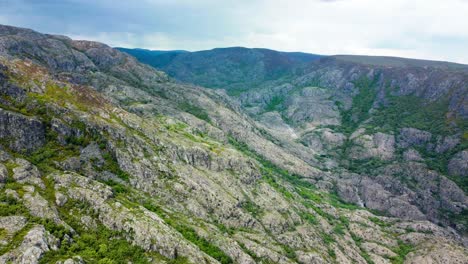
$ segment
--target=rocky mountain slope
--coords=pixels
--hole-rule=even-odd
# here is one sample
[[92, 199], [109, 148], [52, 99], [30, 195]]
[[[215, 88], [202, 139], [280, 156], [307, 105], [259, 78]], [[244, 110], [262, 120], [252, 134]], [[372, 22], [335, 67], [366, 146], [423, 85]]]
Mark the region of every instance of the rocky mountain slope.
[[[462, 216], [467, 204], [466, 194], [447, 176], [420, 161], [394, 162], [378, 167], [386, 172], [375, 176], [353, 170], [344, 161], [313, 154], [323, 150], [289, 138], [254, 111], [240, 99], [230, 97], [224, 92], [176, 82], [163, 73], [138, 62], [133, 58], [101, 43], [72, 40], [66, 37], [41, 34], [27, 29], [0, 25], [0, 263], [328, 263], [467, 263], [466, 239], [462, 233], [464, 226], [449, 215]], [[386, 135], [361, 133], [356, 138], [376, 137], [372, 144], [355, 151], [369, 151], [369, 155], [401, 155], [396, 150], [389, 154]], [[432, 143], [421, 139], [425, 132], [410, 130], [395, 142], [415, 151], [406, 153], [405, 157], [417, 156], [415, 142]], [[422, 209], [420, 192], [429, 204], [435, 196], [449, 213], [445, 219], [436, 212], [432, 215]], [[465, 158], [462, 150], [450, 158], [449, 171], [455, 175], [463, 174]], [[454, 143], [433, 145], [434, 149], [454, 152], [465, 139], [458, 141]], [[279, 116], [283, 125], [298, 133], [300, 126], [283, 122], [279, 102], [270, 112]], [[348, 134], [330, 127], [329, 142], [340, 142], [340, 132], [348, 143]], [[464, 114], [454, 107], [453, 132], [458, 129]], [[401, 176], [400, 170], [405, 170], [414, 189], [392, 173]], [[397, 217], [398, 208], [409, 214]], [[250, 91], [265, 96], [261, 88]], [[326, 154], [334, 151], [327, 142]], [[443, 137], [442, 142], [452, 142], [450, 137]]]
[[[287, 79], [278, 79], [272, 82], [265, 82], [259, 86], [252, 84], [251, 88], [233, 92], [232, 87], [227, 87], [233, 97], [250, 116], [262, 125], [267, 132], [275, 137], [277, 143], [311, 165], [329, 173], [335, 182], [333, 189], [345, 200], [402, 218], [415, 219], [428, 219], [439, 224], [452, 226], [462, 232], [466, 232], [466, 196], [467, 188], [466, 167], [468, 100], [468, 66], [459, 64], [388, 57], [354, 56], [327, 56], [311, 62], [300, 72]], [[191, 67], [209, 70], [202, 62]], [[214, 77], [210, 77], [198, 82], [209, 83]], [[229, 65], [229, 60], [216, 63]], [[179, 70], [184, 73], [187, 68], [183, 67]]]

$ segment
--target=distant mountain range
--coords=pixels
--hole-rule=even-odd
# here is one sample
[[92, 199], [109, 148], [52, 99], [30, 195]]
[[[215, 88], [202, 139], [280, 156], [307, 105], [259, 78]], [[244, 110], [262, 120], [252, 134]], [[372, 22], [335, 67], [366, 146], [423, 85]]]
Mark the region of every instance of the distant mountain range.
[[259, 85], [267, 81], [275, 80], [297, 74], [309, 63], [322, 57], [321, 55], [311, 54], [299, 52], [282, 52], [266, 49], [251, 49], [240, 47], [233, 47], [229, 48], [218, 48], [210, 50], [193, 52], [179, 51], [154, 51], [138, 49], [132, 49], [116, 48], [135, 57], [142, 62], [164, 71], [173, 77], [184, 82], [193, 83], [207, 87], [216, 88], [239, 89], [246, 86]]
[[439, 264], [466, 263], [468, 252], [468, 73], [467, 65], [386, 57], [352, 56], [322, 56], [313, 54], [280, 52], [266, 49], [226, 48], [195, 52], [115, 49], [102, 43], [40, 33], [29, 29], [0, 25], [0, 263], [133, 263], [202, 264], [309, 263], [410, 264], [428, 263]]

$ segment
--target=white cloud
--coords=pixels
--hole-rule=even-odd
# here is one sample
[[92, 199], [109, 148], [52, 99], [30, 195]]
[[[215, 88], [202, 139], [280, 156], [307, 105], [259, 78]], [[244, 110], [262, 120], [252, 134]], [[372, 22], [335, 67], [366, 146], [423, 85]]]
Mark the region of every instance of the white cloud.
[[107, 0], [63, 0], [60, 5], [53, 1], [45, 1], [40, 4], [36, 1], [18, 0], [19, 4], [11, 2], [9, 8], [2, 8], [0, 0], [0, 22], [12, 21], [19, 26], [32, 27], [40, 31], [65, 34], [87, 39], [97, 40], [115, 46], [135, 47], [157, 49], [176, 49], [197, 50], [231, 46], [261, 47], [289, 51], [302, 51], [323, 54], [361, 54], [399, 56], [443, 60], [468, 63], [468, 0], [338, 0], [334, 1], [320, 0], [228, 0], [224, 1], [212, 0], [145, 0], [138, 2], [119, 2]]

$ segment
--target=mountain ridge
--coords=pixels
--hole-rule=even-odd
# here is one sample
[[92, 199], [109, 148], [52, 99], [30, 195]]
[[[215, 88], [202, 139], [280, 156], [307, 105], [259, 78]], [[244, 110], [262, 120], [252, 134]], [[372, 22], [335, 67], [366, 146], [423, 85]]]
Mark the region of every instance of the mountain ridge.
[[[448, 156], [455, 178], [462, 172], [464, 158], [459, 136], [434, 134], [434, 142], [425, 139], [433, 137], [422, 130], [404, 129], [394, 136], [407, 160], [392, 161], [401, 154], [392, 150], [392, 135], [381, 133], [358, 133], [369, 104], [358, 95], [374, 86], [356, 82], [350, 87], [345, 83], [333, 88], [348, 87], [354, 96], [348, 107], [345, 99], [342, 110], [331, 98], [326, 83], [339, 84], [346, 71], [327, 67], [321, 79], [316, 79], [318, 68], [299, 76], [297, 83], [320, 84], [325, 87], [295, 87], [296, 83], [268, 82], [258, 89], [243, 91], [237, 96], [228, 96], [225, 92], [179, 82], [123, 53], [97, 42], [77, 41], [62, 37], [42, 34], [29, 30], [0, 26], [0, 121], [0, 165], [1, 233], [0, 262], [19, 262], [30, 258], [36, 263], [86, 263], [131, 261], [139, 263], [376, 263], [463, 262], [467, 256], [462, 210], [467, 206], [467, 197], [448, 176], [431, 169], [417, 158], [417, 151], [457, 152]], [[340, 129], [321, 127], [307, 136], [305, 144], [282, 137], [272, 120], [296, 106], [297, 95], [312, 114], [326, 114], [324, 119], [337, 118]], [[377, 169], [383, 172], [376, 177], [341, 165], [332, 170], [335, 159], [332, 152], [340, 150], [341, 131], [346, 128], [353, 130], [354, 137], [343, 132], [347, 142], [353, 142], [351, 155], [385, 158], [391, 163]], [[238, 98], [256, 98], [265, 105], [246, 104]], [[454, 217], [448, 219], [438, 213], [439, 203]], [[290, 111], [298, 122], [307, 125], [299, 111]], [[315, 135], [328, 144], [321, 147], [316, 144]], [[321, 109], [313, 108], [317, 101], [325, 103]], [[397, 178], [404, 171], [408, 182]], [[298, 131], [293, 122], [282, 123]], [[284, 102], [271, 99], [282, 94]], [[334, 104], [328, 117], [328, 101]]]

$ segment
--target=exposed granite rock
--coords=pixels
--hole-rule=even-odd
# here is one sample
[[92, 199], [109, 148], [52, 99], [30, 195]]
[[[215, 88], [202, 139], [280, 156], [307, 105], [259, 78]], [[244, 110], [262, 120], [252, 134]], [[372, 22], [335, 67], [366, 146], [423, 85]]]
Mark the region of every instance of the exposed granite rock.
[[83, 136], [83, 131], [78, 130], [80, 129], [74, 128], [69, 126], [59, 119], [55, 118], [53, 118], [50, 125], [51, 126], [51, 130], [57, 133], [57, 139], [61, 144], [65, 145], [70, 138], [78, 138]]
[[45, 144], [45, 128], [41, 121], [40, 121], [35, 118], [24, 116], [24, 115], [0, 109], [0, 139], [8, 142], [8, 146], [12, 149], [19, 152], [30, 152], [35, 150]]
[[456, 136], [451, 136], [441, 137], [439, 136], [437, 140], [437, 144], [434, 150], [435, 152], [439, 153], [443, 153], [448, 151], [456, 147], [460, 142], [460, 136], [454, 135]]
[[424, 131], [413, 128], [401, 128], [400, 133], [397, 138], [398, 146], [402, 148], [407, 148], [413, 146], [422, 146], [429, 142], [432, 138], [432, 134], [429, 132]]
[[102, 166], [104, 164], [104, 160], [102, 156], [101, 151], [98, 145], [94, 142], [93, 142], [81, 150], [80, 157], [81, 163], [90, 162], [90, 161], [94, 164], [98, 166]]
[[16, 158], [15, 162], [17, 166], [13, 169], [13, 179], [21, 183], [27, 183], [34, 184], [42, 188], [45, 188], [45, 186], [41, 179], [41, 174], [37, 167], [32, 164], [26, 160], [20, 158]]
[[0, 257], [0, 263], [7, 263], [11, 262], [16, 263], [26, 263], [35, 264], [39, 263], [39, 260], [44, 253], [51, 250], [57, 250], [59, 243], [57, 239], [47, 231], [45, 229], [43, 226], [35, 226], [28, 232], [24, 238], [22, 243], [16, 248]]
[[180, 234], [174, 231], [165, 224], [164, 221], [155, 214], [141, 207], [142, 214], [138, 216], [134, 215], [130, 210], [119, 203], [108, 200], [112, 195], [111, 189], [107, 186], [101, 183], [93, 182], [89, 179], [75, 174], [64, 174], [60, 175], [54, 175], [54, 179], [57, 183], [56, 188], [65, 188], [69, 196], [74, 199], [86, 201], [99, 211], [99, 218], [102, 223], [109, 228], [119, 230], [132, 231], [134, 243], [140, 246], [146, 250], [156, 251], [165, 256], [170, 258], [174, 258], [178, 255], [185, 256], [198, 263], [216, 263], [216, 261], [209, 256], [199, 251], [191, 244], [185, 241]]
[[0, 183], [5, 183], [9, 175], [8, 171], [5, 165], [0, 163]]
[[6, 196], [12, 198], [16, 200], [20, 200], [20, 196], [19, 195], [15, 190], [7, 189], [5, 191]]
[[26, 225], [27, 221], [26, 217], [22, 216], [2, 216], [4, 217], [0, 217], [0, 228], [7, 230], [8, 232], [13, 234], [14, 233], [20, 230]]
[[24, 228], [27, 223], [27, 218], [23, 216], [2, 216], [4, 217], [0, 217], [0, 230], [3, 230], [7, 233], [0, 236], [0, 246], [4, 246], [8, 244], [10, 239], [14, 236], [14, 234]]
[[358, 136], [353, 139], [355, 146], [350, 149], [349, 157], [353, 159], [357, 159], [359, 160], [373, 158], [377, 158], [383, 160], [389, 160], [394, 157], [395, 147], [395, 139], [393, 135], [385, 134], [380, 132], [372, 135], [364, 135]]
[[49, 205], [48, 201], [39, 194], [34, 192], [34, 188], [28, 188], [22, 198], [24, 204], [26, 208], [28, 208], [32, 216], [40, 217], [41, 218], [48, 219], [52, 220], [58, 224], [64, 225], [64, 222], [60, 218], [56, 209], [56, 208]]
[[[450, 211], [455, 214], [461, 213], [463, 209], [468, 207], [468, 199], [461, 189], [455, 184], [443, 176], [433, 171], [428, 170], [423, 164], [413, 162], [406, 164], [395, 164], [389, 165], [375, 172], [376, 177], [364, 177], [354, 174], [343, 174], [341, 180], [337, 181], [336, 187], [339, 195], [345, 200], [368, 208], [387, 212], [392, 215], [404, 219], [420, 220], [428, 218], [433, 221], [440, 221], [446, 224], [448, 220], [443, 212]], [[402, 176], [406, 181], [400, 181]]]
[[422, 161], [424, 160], [419, 153], [419, 152], [414, 149], [410, 148], [411, 149], [407, 149], [403, 154], [403, 158], [407, 161]]
[[443, 241], [435, 241], [433, 240], [427, 243], [431, 243], [431, 247], [425, 247], [409, 253], [404, 263], [413, 264], [463, 264], [468, 262], [466, 255], [467, 254], [466, 249], [454, 248], [452, 245], [444, 243]]
[[57, 264], [83, 264], [85, 263], [81, 257], [79, 256], [75, 256], [72, 258], [70, 258], [64, 261], [59, 261], [55, 263]]
[[468, 151], [466, 150], [460, 152], [453, 156], [448, 165], [448, 171], [450, 175], [466, 177], [468, 176]]
[[315, 151], [319, 153], [327, 153], [327, 151], [330, 151], [343, 145], [346, 139], [346, 138], [342, 133], [338, 133], [326, 128], [327, 129], [320, 129], [314, 130], [310, 133], [307, 133], [301, 137], [301, 141], [306, 145]]
[[56, 205], [60, 207], [64, 205], [67, 201], [68, 200], [67, 196], [66, 196], [60, 192], [58, 191], [56, 191], [55, 194], [55, 201]]

